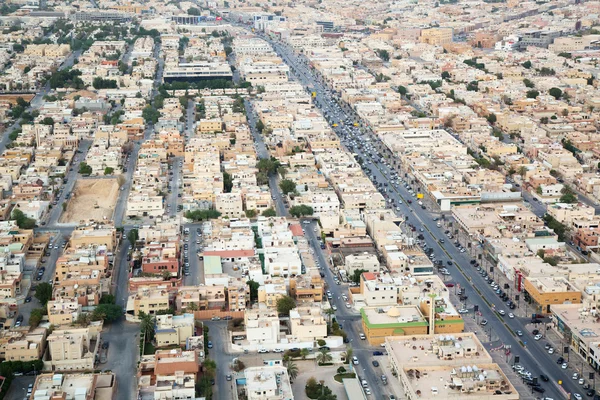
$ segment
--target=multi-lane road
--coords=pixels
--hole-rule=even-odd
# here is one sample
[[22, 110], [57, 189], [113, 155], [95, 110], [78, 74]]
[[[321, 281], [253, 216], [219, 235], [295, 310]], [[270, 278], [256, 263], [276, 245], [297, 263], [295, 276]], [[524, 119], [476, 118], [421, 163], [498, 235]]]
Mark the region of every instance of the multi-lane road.
[[[472, 304], [478, 304], [482, 319], [489, 321], [486, 330], [494, 333], [500, 343], [510, 346], [513, 355], [519, 355], [520, 364], [530, 371], [535, 377], [544, 374], [551, 378], [549, 383], [542, 383], [548, 397], [563, 398], [564, 396], [558, 386], [558, 381], [562, 381], [562, 387], [569, 393], [583, 393], [582, 389], [571, 379], [570, 373], [562, 369], [556, 363], [557, 355], [549, 355], [541, 342], [535, 341], [526, 326], [528, 320], [521, 318], [510, 319], [501, 317], [495, 310], [507, 309], [491, 287], [472, 267], [468, 253], [461, 253], [451, 242], [440, 243], [439, 239], [444, 238], [444, 233], [433, 219], [433, 214], [428, 210], [407, 203], [406, 199], [412, 199], [412, 195], [394, 177], [402, 177], [402, 173], [387, 165], [378, 156], [372, 157], [375, 147], [381, 148], [381, 144], [366, 146], [365, 138], [377, 144], [377, 139], [370, 131], [340, 126], [333, 128], [347, 147], [352, 146], [352, 151], [363, 160], [370, 160], [368, 176], [377, 182], [384, 182], [388, 184], [387, 198], [392, 199], [399, 209], [399, 213], [408, 216], [408, 220], [418, 231], [422, 228], [425, 241], [434, 251], [437, 257], [447, 265], [447, 261], [451, 261], [452, 265], [447, 267], [451, 274], [452, 281], [466, 288]], [[275, 49], [295, 72], [300, 81], [307, 87], [316, 92], [316, 103], [327, 116], [337, 121], [349, 120], [354, 121], [358, 120], [357, 116], [347, 112], [347, 107], [340, 107], [330, 93], [311, 72], [306, 63], [281, 44], [270, 41]], [[524, 331], [524, 336], [519, 338], [514, 333], [518, 330]]]

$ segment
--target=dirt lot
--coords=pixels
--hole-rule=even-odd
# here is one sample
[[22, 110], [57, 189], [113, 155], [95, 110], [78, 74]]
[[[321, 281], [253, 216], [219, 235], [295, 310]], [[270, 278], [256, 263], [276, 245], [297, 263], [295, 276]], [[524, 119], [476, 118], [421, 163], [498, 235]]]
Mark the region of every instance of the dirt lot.
[[93, 219], [99, 221], [103, 220], [103, 218], [112, 219], [114, 207], [119, 193], [119, 187], [116, 179], [79, 179], [76, 183], [67, 207], [66, 211], [61, 215], [60, 222], [69, 223], [78, 223], [82, 220], [89, 220]]

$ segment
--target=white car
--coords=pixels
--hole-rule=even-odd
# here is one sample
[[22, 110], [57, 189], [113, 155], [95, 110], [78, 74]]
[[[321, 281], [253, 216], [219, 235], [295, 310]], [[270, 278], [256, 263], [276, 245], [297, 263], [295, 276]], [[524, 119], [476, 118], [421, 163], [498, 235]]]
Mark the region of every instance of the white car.
[[354, 357], [353, 355], [352, 360], [353, 365], [358, 365], [359, 363], [358, 359], [355, 355]]
[[336, 305], [332, 305], [332, 309], [335, 311], [337, 311], [337, 306]]
[[275, 353], [283, 353], [283, 350], [279, 348], [276, 348], [272, 351]]
[[576, 400], [582, 400], [582, 396], [580, 394], [576, 393], [574, 393], [573, 396]]
[[461, 309], [457, 311], [461, 314], [464, 314], [469, 313], [469, 310], [467, 309]]
[[509, 313], [508, 316], [510, 319], [514, 319], [515, 317], [516, 316], [512, 313]]
[[366, 395], [371, 395], [371, 390], [369, 388], [365, 388], [364, 390]]
[[268, 350], [263, 348], [259, 348], [261, 349], [258, 349], [258, 353], [268, 353]]
[[534, 336], [534, 340], [539, 341], [541, 339], [542, 339], [543, 336], [540, 334], [538, 334]]

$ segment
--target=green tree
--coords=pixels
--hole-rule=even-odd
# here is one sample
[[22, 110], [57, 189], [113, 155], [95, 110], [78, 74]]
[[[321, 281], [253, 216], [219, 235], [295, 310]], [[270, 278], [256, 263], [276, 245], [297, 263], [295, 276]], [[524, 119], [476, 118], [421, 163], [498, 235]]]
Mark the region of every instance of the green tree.
[[206, 220], [219, 218], [221, 215], [220, 211], [210, 209], [208, 210], [200, 210], [188, 211], [184, 214], [185, 218], [191, 219], [195, 221], [202, 221]]
[[265, 217], [274, 217], [276, 216], [276, 212], [273, 208], [269, 208], [265, 210], [264, 210], [261, 215]]
[[297, 376], [299, 371], [298, 367], [293, 361], [289, 361], [287, 364], [287, 371], [291, 382], [295, 380]]
[[345, 362], [350, 362], [351, 358], [352, 360], [353, 353], [353, 349], [351, 346], [347, 346], [345, 351], [346, 352], [342, 353], [342, 357], [347, 361]]
[[332, 309], [334, 308], [327, 308], [324, 312], [325, 316], [326, 314], [328, 319], [328, 324], [330, 324], [331, 323], [331, 319], [334, 314], [335, 316], [335, 310]]
[[262, 133], [265, 127], [263, 122], [260, 120], [258, 120], [255, 125], [256, 130], [257, 130]]
[[350, 277], [350, 280], [353, 282], [358, 283], [356, 284], [360, 283], [360, 278], [363, 272], [368, 272], [368, 271], [364, 269], [355, 269]]
[[320, 365], [326, 364], [332, 361], [332, 357], [330, 351], [324, 348], [320, 349], [316, 356], [316, 360], [319, 366]]
[[487, 117], [488, 122], [492, 124], [496, 123], [497, 119], [496, 115], [494, 113], [490, 113]]
[[25, 216], [25, 214], [19, 209], [15, 207], [12, 212], [12, 220], [14, 220], [19, 228], [24, 229], [33, 229], [36, 225], [36, 221], [33, 219]]
[[224, 192], [227, 193], [231, 193], [231, 191], [233, 187], [233, 181], [232, 177], [229, 173], [225, 172], [223, 172], [223, 178]]
[[249, 288], [250, 296], [250, 302], [254, 302], [258, 300], [258, 290], [260, 286], [260, 284], [259, 283], [254, 281], [255, 280], [250, 280], [246, 282]]
[[524, 85], [528, 88], [533, 88], [535, 87], [534, 83], [530, 80], [526, 78], [523, 81]]
[[554, 87], [550, 89], [549, 89], [548, 93], [552, 96], [557, 100], [561, 98], [563, 93], [561, 89]]
[[296, 218], [313, 215], [314, 211], [312, 207], [305, 205], [301, 205], [297, 206], [292, 206], [289, 210], [290, 215]]
[[40, 123], [44, 125], [54, 125], [54, 121], [52, 117], [46, 117], [42, 119]]
[[114, 172], [114, 168], [110, 167], [105, 167], [104, 171], [104, 175], [112, 175]]
[[302, 360], [306, 360], [306, 358], [310, 353], [309, 349], [307, 348], [302, 348], [300, 351], [300, 355], [302, 359]]
[[194, 7], [190, 7], [187, 11], [188, 16], [189, 15], [193, 15], [197, 16], [201, 15], [201, 13], [199, 9]]
[[93, 171], [92, 172], [92, 167], [87, 164], [88, 163], [82, 162], [81, 162], [79, 166], [79, 173], [83, 175], [90, 175]]
[[99, 304], [114, 304], [116, 303], [116, 299], [114, 295], [110, 294], [104, 294], [100, 299]]
[[140, 311], [138, 317], [140, 321], [140, 331], [145, 337], [145, 342], [150, 342], [154, 337], [155, 329], [154, 318], [150, 315], [149, 315], [142, 311]]
[[289, 195], [287, 194], [292, 193], [296, 192], [296, 183], [293, 181], [288, 179], [284, 179], [280, 181], [279, 186], [282, 191], [284, 195]]
[[445, 80], [451, 79], [449, 78], [451, 77], [448, 71], [443, 71], [441, 75], [441, 78]]
[[533, 66], [532, 65], [531, 61], [528, 60], [526, 61], [521, 64], [524, 68], [529, 69]]
[[131, 229], [127, 234], [127, 238], [132, 247], [136, 247], [135, 246], [139, 238], [139, 233], [138, 229]]
[[560, 197], [559, 202], [564, 203], [574, 203], [578, 202], [578, 199], [575, 193], [569, 186], [565, 185], [561, 191], [562, 196]]
[[529, 98], [534, 99], [538, 97], [539, 96], [539, 92], [536, 90], [530, 90], [526, 92], [526, 97]]
[[36, 328], [42, 320], [43, 318], [46, 314], [46, 309], [44, 308], [37, 308], [32, 310], [31, 310], [29, 318], [29, 326], [32, 328]]
[[291, 310], [296, 307], [296, 305], [295, 301], [292, 297], [288, 296], [282, 296], [277, 300], [276, 305], [277, 310], [279, 314], [285, 315], [289, 315], [290, 310]]
[[217, 366], [215, 361], [208, 358], [204, 360], [203, 365], [204, 368], [208, 376], [212, 378], [214, 377], [216, 372]]
[[121, 306], [114, 304], [98, 304], [92, 313], [90, 317], [91, 320], [94, 321], [102, 320], [106, 322], [113, 322], [119, 319], [123, 314], [123, 310]]
[[547, 117], [541, 117], [540, 119], [540, 123], [543, 124], [548, 124], [549, 120], [549, 118]]
[[43, 282], [38, 285], [36, 289], [35, 296], [43, 306], [46, 306], [47, 302], [52, 299], [52, 293], [53, 291], [51, 283]]
[[407, 96], [406, 95], [408, 92], [407, 88], [403, 86], [399, 86], [398, 85], [397, 92], [403, 96]]
[[245, 210], [245, 214], [247, 218], [255, 218], [257, 214], [257, 211], [252, 209], [248, 209], [250, 210]]
[[157, 123], [159, 118], [160, 118], [160, 112], [156, 110], [153, 106], [149, 105], [147, 105], [142, 111], [142, 116], [146, 122], [147, 123], [152, 123], [156, 124]]
[[384, 61], [389, 61], [390, 57], [389, 53], [387, 50], [381, 49], [376, 50], [376, 51], [379, 57]]

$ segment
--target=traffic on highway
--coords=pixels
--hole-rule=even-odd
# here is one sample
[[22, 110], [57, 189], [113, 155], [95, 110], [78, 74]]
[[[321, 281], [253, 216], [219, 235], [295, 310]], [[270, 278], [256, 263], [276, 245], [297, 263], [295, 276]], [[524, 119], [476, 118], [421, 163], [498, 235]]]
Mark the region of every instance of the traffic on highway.
[[[545, 325], [543, 320], [535, 320], [535, 326], [529, 318], [517, 317], [511, 312], [518, 305], [514, 298], [509, 298], [479, 264], [458, 242], [446, 241], [448, 234], [439, 221], [440, 215], [424, 202], [416, 199], [419, 190], [409, 172], [404, 170], [369, 128], [361, 122], [349, 107], [336, 98], [335, 93], [326, 87], [312, 71], [307, 61], [282, 44], [263, 36], [290, 67], [295, 76], [313, 95], [315, 105], [319, 107], [346, 148], [352, 153], [385, 198], [389, 206], [402, 216], [406, 216], [407, 224], [423, 239], [418, 242], [445, 267], [438, 271], [448, 281], [459, 285], [469, 293], [469, 304], [465, 303], [463, 312], [468, 311], [466, 315], [475, 319], [485, 332], [489, 332], [488, 338], [480, 337], [491, 346], [505, 348], [507, 376], [520, 377], [524, 387], [542, 397], [553, 398], [563, 398], [570, 392], [575, 399], [583, 393], [589, 394], [589, 386], [584, 377], [575, 374], [564, 360], [563, 349], [552, 349], [544, 340]], [[375, 388], [377, 378], [371, 373], [369, 384]], [[358, 319], [350, 318], [351, 324], [360, 326]], [[347, 318], [342, 306], [339, 319]], [[328, 274], [328, 286], [335, 288], [331, 278]], [[315, 248], [319, 257], [323, 257], [319, 248]], [[345, 328], [351, 333], [357, 330]]]

